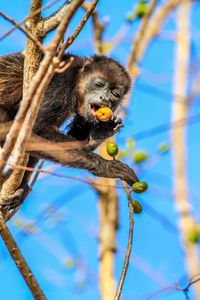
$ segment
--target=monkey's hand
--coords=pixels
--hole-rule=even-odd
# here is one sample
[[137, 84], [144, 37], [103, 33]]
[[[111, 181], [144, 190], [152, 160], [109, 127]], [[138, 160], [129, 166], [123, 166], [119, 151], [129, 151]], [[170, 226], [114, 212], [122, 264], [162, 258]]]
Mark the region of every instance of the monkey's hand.
[[114, 178], [120, 178], [121, 180], [125, 180], [131, 187], [136, 181], [137, 183], [139, 180], [137, 176], [133, 170], [128, 165], [121, 162], [122, 161], [114, 160], [105, 160], [106, 164], [103, 163], [98, 166], [92, 173], [97, 176], [103, 177]]
[[112, 136], [116, 133], [124, 126], [121, 119], [116, 116], [113, 116], [112, 119], [106, 122], [100, 122], [90, 130], [89, 139], [89, 146], [91, 150], [93, 150], [101, 143], [106, 139]]

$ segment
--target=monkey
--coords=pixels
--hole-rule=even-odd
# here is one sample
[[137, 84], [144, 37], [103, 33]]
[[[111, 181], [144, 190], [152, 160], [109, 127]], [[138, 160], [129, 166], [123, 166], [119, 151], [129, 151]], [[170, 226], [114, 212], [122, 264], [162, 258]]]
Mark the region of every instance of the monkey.
[[[61, 73], [55, 73], [44, 94], [33, 129], [33, 134], [44, 141], [57, 143], [78, 141], [83, 142], [83, 147], [56, 151], [50, 151], [43, 149], [35, 151], [29, 151], [30, 155], [30, 166], [32, 159], [34, 163], [41, 158], [55, 162], [69, 167], [86, 170], [99, 177], [118, 178], [126, 181], [130, 186], [139, 180], [133, 170], [127, 165], [118, 160], [107, 160], [102, 157], [93, 151], [106, 139], [112, 136], [123, 127], [122, 120], [115, 114], [116, 110], [121, 104], [124, 98], [130, 90], [131, 82], [130, 76], [123, 66], [118, 61], [103, 55], [94, 55], [89, 58], [67, 53], [62, 57], [65, 63], [72, 61], [68, 68]], [[10, 123], [15, 117], [22, 99], [23, 73], [24, 57], [20, 52], [6, 55], [0, 57], [0, 113], [2, 112], [0, 120], [0, 142], [5, 142], [5, 136], [1, 135], [1, 125], [5, 133], [6, 122]], [[106, 122], [100, 121], [96, 115], [96, 111], [102, 106], [107, 106], [112, 110], [113, 114], [112, 118]], [[11, 195], [14, 199], [4, 199], [1, 208], [12, 209], [21, 204], [20, 196]], [[60, 128], [67, 120], [70, 120], [67, 133], [61, 131]]]

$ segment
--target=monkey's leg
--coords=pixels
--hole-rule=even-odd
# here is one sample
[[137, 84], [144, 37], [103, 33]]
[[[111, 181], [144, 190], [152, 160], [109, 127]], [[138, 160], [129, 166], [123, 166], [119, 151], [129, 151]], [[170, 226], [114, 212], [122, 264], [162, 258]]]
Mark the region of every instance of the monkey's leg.
[[[3, 209], [10, 210], [15, 208], [22, 204], [27, 197], [30, 191], [30, 189], [28, 183], [32, 174], [32, 172], [26, 170], [25, 172], [21, 183], [17, 190], [16, 190], [14, 194], [10, 195], [11, 196], [2, 197], [1, 202], [0, 208]], [[34, 168], [37, 162], [38, 162], [38, 158], [31, 156], [30, 155], [29, 160], [27, 167]]]
[[[8, 197], [2, 199], [1, 209], [11, 209], [16, 207], [23, 203], [29, 191], [28, 182], [30, 178], [31, 174], [31, 172], [27, 171], [26, 170], [20, 186], [16, 191], [16, 192]], [[0, 142], [4, 142], [9, 131], [13, 122], [11, 120], [10, 122], [0, 123]], [[38, 158], [34, 157], [30, 157], [29, 160], [28, 167], [30, 167], [34, 168], [35, 164], [38, 162]]]
[[11, 120], [10, 122], [0, 123], [0, 142], [1, 142], [5, 141], [6, 137], [9, 132], [10, 129], [13, 122]]

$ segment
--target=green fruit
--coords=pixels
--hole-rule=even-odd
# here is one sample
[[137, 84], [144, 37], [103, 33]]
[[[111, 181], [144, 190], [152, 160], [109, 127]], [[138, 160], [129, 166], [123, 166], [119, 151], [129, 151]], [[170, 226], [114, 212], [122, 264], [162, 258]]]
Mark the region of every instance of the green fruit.
[[146, 191], [148, 187], [148, 184], [145, 182], [139, 182], [141, 181], [137, 182], [132, 185], [132, 191], [134, 191], [136, 193], [142, 193]]
[[136, 200], [132, 200], [132, 204], [134, 209], [134, 213], [139, 214], [141, 213], [143, 209], [140, 203]]
[[138, 164], [144, 161], [148, 158], [148, 154], [146, 152], [142, 151], [138, 151], [134, 153], [133, 157], [133, 161], [137, 164]]
[[107, 152], [111, 157], [115, 157], [118, 153], [118, 147], [116, 143], [114, 142], [108, 142], [107, 145]]

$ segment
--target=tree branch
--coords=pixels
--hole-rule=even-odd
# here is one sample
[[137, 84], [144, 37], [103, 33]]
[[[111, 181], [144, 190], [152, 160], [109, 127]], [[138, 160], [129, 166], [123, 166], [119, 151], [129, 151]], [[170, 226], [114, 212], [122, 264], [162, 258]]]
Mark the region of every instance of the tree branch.
[[41, 43], [25, 29], [18, 24], [12, 19], [7, 16], [2, 12], [0, 12], [0, 15], [7, 20], [16, 26], [16, 28], [17, 28], [23, 32], [32, 42], [34, 42], [39, 49], [43, 54], [45, 54], [45, 50], [46, 51], [42, 44], [43, 43]]
[[61, 21], [64, 17], [66, 15], [68, 8], [69, 10], [69, 4], [70, 6], [71, 2], [70, 0], [66, 0], [63, 5], [55, 12], [49, 16], [45, 18], [42, 18], [44, 19], [37, 24], [38, 28], [42, 28], [43, 35], [44, 37], [50, 32], [56, 29]]
[[129, 221], [130, 225], [129, 226], [129, 232], [128, 245], [126, 253], [126, 255], [122, 272], [121, 276], [117, 290], [114, 300], [119, 300], [120, 298], [121, 293], [123, 285], [128, 267], [132, 248], [133, 231], [134, 229], [134, 216], [133, 218], [134, 213], [134, 209], [132, 204], [132, 200], [130, 194], [130, 192], [125, 181], [122, 181], [125, 191], [127, 195], [129, 211]]

